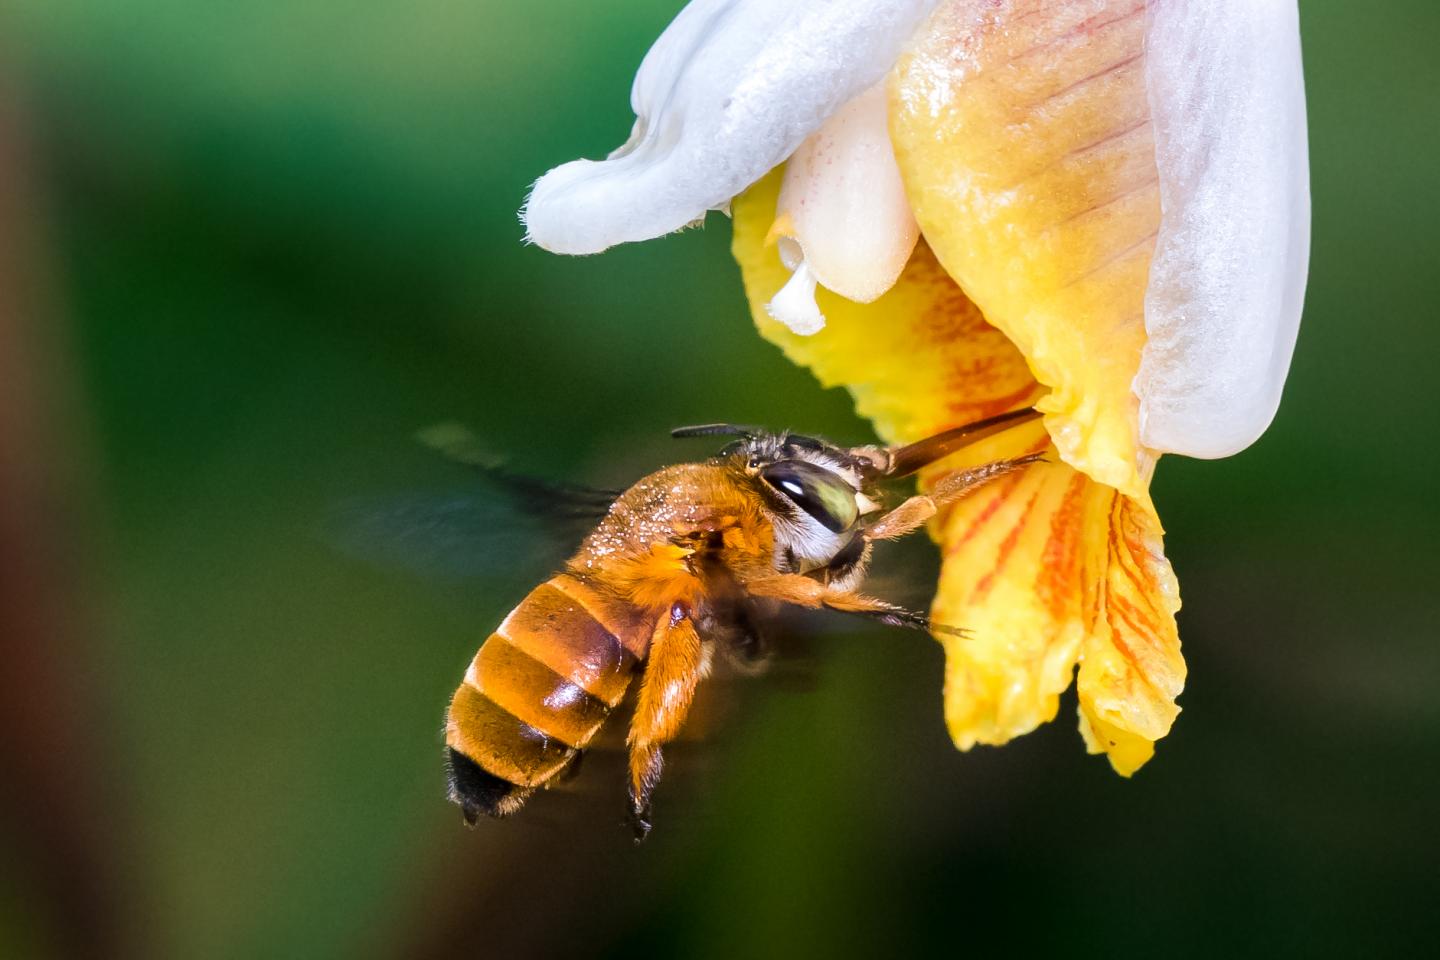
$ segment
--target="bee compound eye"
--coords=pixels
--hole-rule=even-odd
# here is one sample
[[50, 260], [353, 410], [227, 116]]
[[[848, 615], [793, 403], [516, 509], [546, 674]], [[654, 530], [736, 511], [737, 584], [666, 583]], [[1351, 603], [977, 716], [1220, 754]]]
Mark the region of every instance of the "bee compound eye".
[[848, 529], [856, 522], [858, 511], [854, 489], [848, 481], [831, 471], [807, 461], [787, 460], [771, 464], [760, 471], [760, 475], [767, 483], [832, 532], [839, 533]]

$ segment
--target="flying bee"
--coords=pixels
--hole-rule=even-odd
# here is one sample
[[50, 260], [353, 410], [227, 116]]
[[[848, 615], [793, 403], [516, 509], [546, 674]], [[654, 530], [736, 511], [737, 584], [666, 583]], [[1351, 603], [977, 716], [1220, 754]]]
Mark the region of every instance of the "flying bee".
[[450, 796], [472, 826], [481, 814], [499, 818], [516, 812], [536, 789], [553, 784], [575, 763], [638, 676], [638, 690], [627, 739], [629, 808], [638, 841], [650, 831], [651, 797], [662, 771], [662, 746], [676, 737], [717, 646], [748, 655], [755, 647], [756, 604], [787, 604], [864, 616], [892, 626], [945, 631], [924, 615], [860, 593], [874, 542], [895, 539], [917, 530], [945, 504], [1036, 460], [1039, 455], [997, 461], [952, 473], [930, 490], [887, 508], [882, 482], [905, 477], [969, 444], [1040, 416], [1025, 408], [900, 447], [841, 447], [813, 437], [719, 424], [675, 430], [674, 437], [731, 436], [736, 438], [711, 459], [661, 468], [619, 495], [561, 572], [531, 591], [480, 646], [448, 708], [445, 727]]

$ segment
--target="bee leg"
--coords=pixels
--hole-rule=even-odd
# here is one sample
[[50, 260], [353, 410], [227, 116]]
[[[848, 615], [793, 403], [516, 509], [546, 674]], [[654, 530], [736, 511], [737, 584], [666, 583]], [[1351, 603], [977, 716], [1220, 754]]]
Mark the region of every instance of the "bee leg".
[[650, 808], [648, 804], [641, 810], [632, 809], [627, 816], [627, 822], [632, 831], [635, 844], [639, 845], [646, 840], [653, 826]]
[[657, 626], [649, 650], [627, 741], [629, 746], [630, 812], [637, 843], [644, 840], [650, 829], [650, 800], [663, 766], [661, 747], [677, 735], [689, 710], [697, 684], [704, 674], [707, 660], [688, 605], [677, 601]]
[[879, 599], [870, 597], [847, 590], [837, 590], [808, 577], [792, 574], [782, 574], [748, 581], [745, 585], [753, 596], [773, 598], [793, 605], [815, 609], [823, 608], [866, 617], [888, 625], [955, 635], [964, 635], [964, 631], [958, 628], [934, 624], [926, 614], [915, 612]]
[[882, 516], [863, 531], [863, 537], [868, 541], [897, 539], [907, 535], [920, 527], [936, 514], [938, 506], [930, 496], [918, 495], [908, 499]]
[[900, 538], [916, 530], [934, 516], [940, 507], [962, 498], [986, 483], [1045, 458], [1043, 454], [1034, 454], [1023, 457], [992, 462], [951, 474], [938, 482], [929, 494], [911, 497], [892, 510], [884, 514], [863, 531], [863, 536], [868, 540], [888, 540]]

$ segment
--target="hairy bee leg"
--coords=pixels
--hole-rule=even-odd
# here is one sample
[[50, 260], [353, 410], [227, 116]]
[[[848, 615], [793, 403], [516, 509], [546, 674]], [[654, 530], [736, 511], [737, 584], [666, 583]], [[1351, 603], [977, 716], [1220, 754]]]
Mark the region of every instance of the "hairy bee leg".
[[934, 516], [940, 507], [964, 497], [986, 483], [1043, 459], [1044, 454], [1033, 454], [1023, 457], [992, 462], [951, 474], [938, 483], [930, 494], [911, 497], [881, 517], [862, 533], [867, 540], [889, 540], [901, 538], [918, 529]]
[[881, 600], [849, 591], [836, 590], [808, 577], [795, 574], [781, 574], [748, 581], [746, 587], [755, 596], [773, 598], [789, 604], [815, 609], [823, 608], [874, 619], [887, 625], [936, 632], [963, 634], [962, 629], [933, 624], [928, 616]]
[[627, 741], [630, 751], [629, 763], [631, 820], [637, 843], [644, 840], [650, 829], [650, 799], [664, 765], [660, 747], [678, 734], [691, 705], [698, 682], [704, 675], [707, 662], [704, 648], [687, 606], [677, 602], [657, 627], [650, 646]]
[[908, 499], [881, 517], [873, 524], [863, 531], [862, 535], [867, 541], [900, 539], [922, 526], [937, 513], [938, 506], [931, 496], [918, 495]]

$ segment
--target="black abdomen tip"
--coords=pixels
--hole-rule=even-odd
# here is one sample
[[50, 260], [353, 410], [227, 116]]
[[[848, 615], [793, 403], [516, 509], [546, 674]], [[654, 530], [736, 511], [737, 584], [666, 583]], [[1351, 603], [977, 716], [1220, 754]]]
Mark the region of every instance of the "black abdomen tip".
[[520, 808], [532, 791], [491, 774], [470, 758], [453, 748], [447, 747], [447, 763], [450, 800], [461, 806], [464, 820], [473, 827], [480, 814], [497, 818], [507, 816]]

